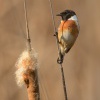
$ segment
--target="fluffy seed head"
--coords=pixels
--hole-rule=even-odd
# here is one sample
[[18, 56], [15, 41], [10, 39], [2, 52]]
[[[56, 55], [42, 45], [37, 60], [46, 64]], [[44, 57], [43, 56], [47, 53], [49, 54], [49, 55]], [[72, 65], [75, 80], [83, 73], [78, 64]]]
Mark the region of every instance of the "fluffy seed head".
[[30, 70], [35, 70], [35, 68], [36, 68], [38, 63], [37, 60], [37, 55], [34, 51], [33, 53], [29, 51], [26, 50], [23, 52], [22, 53], [18, 59], [18, 60], [15, 66], [16, 66], [17, 70], [15, 73], [16, 75], [16, 80], [18, 85], [21, 86], [24, 84], [24, 76], [23, 78], [24, 74], [27, 74], [27, 71]]

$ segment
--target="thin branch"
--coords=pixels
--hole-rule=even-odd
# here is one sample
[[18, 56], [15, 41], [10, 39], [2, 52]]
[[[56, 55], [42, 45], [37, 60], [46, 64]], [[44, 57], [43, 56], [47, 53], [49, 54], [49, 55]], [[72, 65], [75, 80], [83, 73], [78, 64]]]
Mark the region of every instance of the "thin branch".
[[58, 51], [59, 57], [60, 59], [60, 50], [59, 45], [58, 34], [55, 23], [54, 17], [52, 4], [51, 0], [49, 0], [51, 13], [52, 19], [54, 30], [54, 35], [56, 38], [56, 42]]
[[31, 50], [31, 41], [29, 31], [28, 20], [27, 16], [27, 12], [26, 7], [27, 9], [26, 4], [26, 0], [24, 0], [24, 8], [25, 16], [26, 28], [27, 41], [27, 48], [30, 52]]
[[[53, 9], [51, 0], [49, 0], [51, 12], [53, 24], [54, 30], [54, 36], [56, 36], [56, 45], [57, 43], [59, 58], [60, 56], [60, 50], [59, 46], [58, 35], [57, 37], [58, 33], [59, 32], [57, 32], [54, 18]], [[62, 64], [59, 64], [61, 69], [62, 77], [63, 87], [65, 98], [65, 100], [68, 100], [66, 87], [64, 73]]]
[[52, 19], [54, 30], [54, 35], [56, 35], [56, 31], [57, 33], [56, 29], [57, 30], [56, 28], [55, 21], [54, 17], [52, 4], [51, 0], [49, 0], [50, 4], [51, 13], [52, 17]]
[[63, 87], [65, 98], [65, 100], [68, 100], [67, 93], [67, 91], [65, 81], [64, 72], [62, 64], [60, 65], [61, 69], [62, 77]]

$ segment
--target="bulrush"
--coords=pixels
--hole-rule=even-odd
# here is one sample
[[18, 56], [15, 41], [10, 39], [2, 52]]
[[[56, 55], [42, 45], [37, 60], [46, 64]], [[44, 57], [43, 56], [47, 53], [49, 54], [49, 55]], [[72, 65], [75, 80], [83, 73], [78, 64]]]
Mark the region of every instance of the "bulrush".
[[37, 100], [41, 99], [39, 97], [39, 86], [38, 82], [37, 67], [38, 67], [37, 56], [35, 55], [37, 55], [34, 51], [33, 54], [31, 49], [31, 51], [27, 50], [25, 50], [20, 56], [16, 64], [17, 71], [15, 72], [16, 76], [16, 80], [18, 85], [21, 86], [25, 83], [25, 84], [27, 88], [28, 96], [29, 100]]

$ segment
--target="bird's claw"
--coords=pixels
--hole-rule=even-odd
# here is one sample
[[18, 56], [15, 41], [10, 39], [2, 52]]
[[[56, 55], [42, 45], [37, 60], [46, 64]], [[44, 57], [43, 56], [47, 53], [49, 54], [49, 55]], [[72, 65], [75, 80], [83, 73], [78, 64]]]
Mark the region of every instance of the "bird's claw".
[[62, 64], [63, 62], [64, 61], [58, 58], [57, 61], [58, 64]]

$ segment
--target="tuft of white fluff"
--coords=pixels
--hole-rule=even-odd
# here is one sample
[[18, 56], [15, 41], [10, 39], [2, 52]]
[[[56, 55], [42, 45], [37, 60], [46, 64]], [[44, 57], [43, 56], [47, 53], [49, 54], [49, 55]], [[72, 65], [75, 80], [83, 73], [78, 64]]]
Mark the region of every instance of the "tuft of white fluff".
[[37, 58], [37, 54], [38, 53], [34, 52], [33, 53], [27, 50], [23, 51], [22, 53], [18, 59], [15, 65], [17, 69], [15, 73], [16, 77], [16, 79], [18, 86], [22, 86], [24, 83], [24, 79], [23, 75], [26, 74], [28, 69], [32, 70], [36, 70], [35, 69], [38, 65]]

